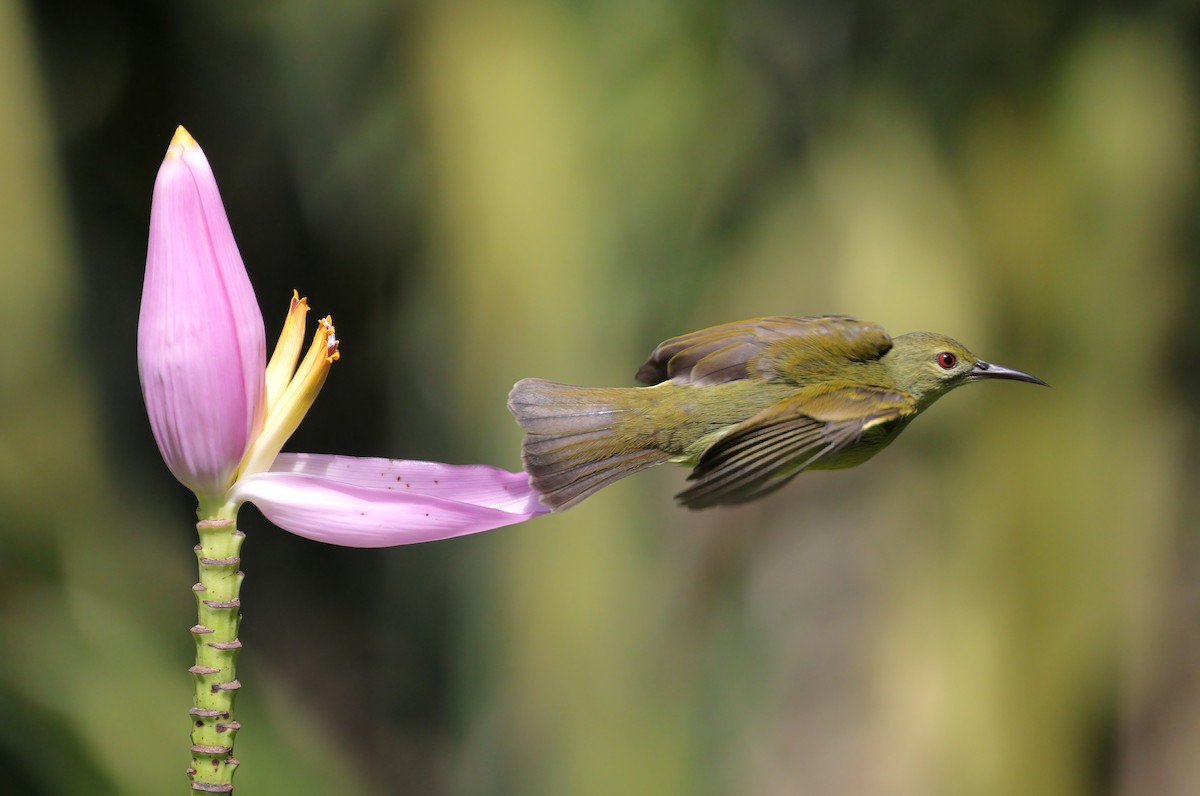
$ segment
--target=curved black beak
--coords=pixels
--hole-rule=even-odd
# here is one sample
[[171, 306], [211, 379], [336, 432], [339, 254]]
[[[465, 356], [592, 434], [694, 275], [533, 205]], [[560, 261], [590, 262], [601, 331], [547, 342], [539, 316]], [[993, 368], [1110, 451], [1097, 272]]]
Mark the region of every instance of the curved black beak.
[[1044, 386], [1049, 386], [1047, 383], [1027, 373], [1013, 369], [981, 361], [976, 362], [970, 373], [971, 379], [1005, 379], [1022, 381], [1037, 384]]

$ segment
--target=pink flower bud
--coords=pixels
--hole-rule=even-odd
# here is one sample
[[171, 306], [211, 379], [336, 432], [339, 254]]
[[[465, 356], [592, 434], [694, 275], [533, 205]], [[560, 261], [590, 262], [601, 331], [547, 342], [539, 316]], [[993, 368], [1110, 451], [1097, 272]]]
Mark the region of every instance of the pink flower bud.
[[142, 391], [154, 436], [166, 464], [177, 479], [195, 493], [202, 503], [221, 500], [232, 483], [244, 452], [262, 428], [264, 408], [265, 337], [260, 309], [239, 253], [210, 166], [196, 141], [180, 126], [172, 140], [156, 179], [151, 210], [147, 259], [138, 330], [138, 361]]

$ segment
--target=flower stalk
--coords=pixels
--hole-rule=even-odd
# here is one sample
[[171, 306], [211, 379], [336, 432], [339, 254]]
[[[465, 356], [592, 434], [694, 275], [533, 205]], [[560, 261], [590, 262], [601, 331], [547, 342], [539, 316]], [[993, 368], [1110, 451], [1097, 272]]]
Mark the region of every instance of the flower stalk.
[[208, 793], [232, 793], [232, 779], [239, 762], [233, 755], [234, 740], [240, 725], [235, 717], [234, 704], [241, 683], [236, 679], [236, 662], [241, 646], [238, 636], [240, 621], [240, 588], [244, 577], [240, 569], [240, 550], [244, 537], [233, 518], [201, 519], [197, 524], [200, 543], [195, 547], [199, 568], [199, 581], [193, 587], [197, 605], [197, 623], [191, 630], [196, 644], [195, 665], [189, 670], [193, 677], [195, 690], [193, 707], [189, 711], [193, 724], [191, 735], [192, 760], [188, 773], [193, 791]]

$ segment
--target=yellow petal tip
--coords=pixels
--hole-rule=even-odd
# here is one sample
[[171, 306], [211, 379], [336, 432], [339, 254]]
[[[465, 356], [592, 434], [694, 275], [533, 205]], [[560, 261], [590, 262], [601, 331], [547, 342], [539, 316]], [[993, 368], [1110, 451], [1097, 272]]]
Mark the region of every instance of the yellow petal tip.
[[167, 156], [178, 156], [188, 149], [194, 148], [198, 148], [198, 144], [186, 129], [181, 124], [176, 130], [168, 148]]

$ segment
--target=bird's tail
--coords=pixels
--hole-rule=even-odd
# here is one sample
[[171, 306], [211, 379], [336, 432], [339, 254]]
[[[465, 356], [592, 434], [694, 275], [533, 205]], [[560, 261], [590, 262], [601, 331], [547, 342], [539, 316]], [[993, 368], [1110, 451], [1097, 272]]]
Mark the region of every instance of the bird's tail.
[[542, 503], [553, 510], [569, 508], [601, 488], [635, 472], [668, 460], [669, 454], [651, 447], [639, 445], [637, 437], [622, 428], [637, 402], [628, 399], [639, 392], [638, 388], [585, 388], [530, 378], [517, 382], [509, 393], [508, 408], [526, 434], [523, 442], [522, 457], [532, 488], [539, 493]]

